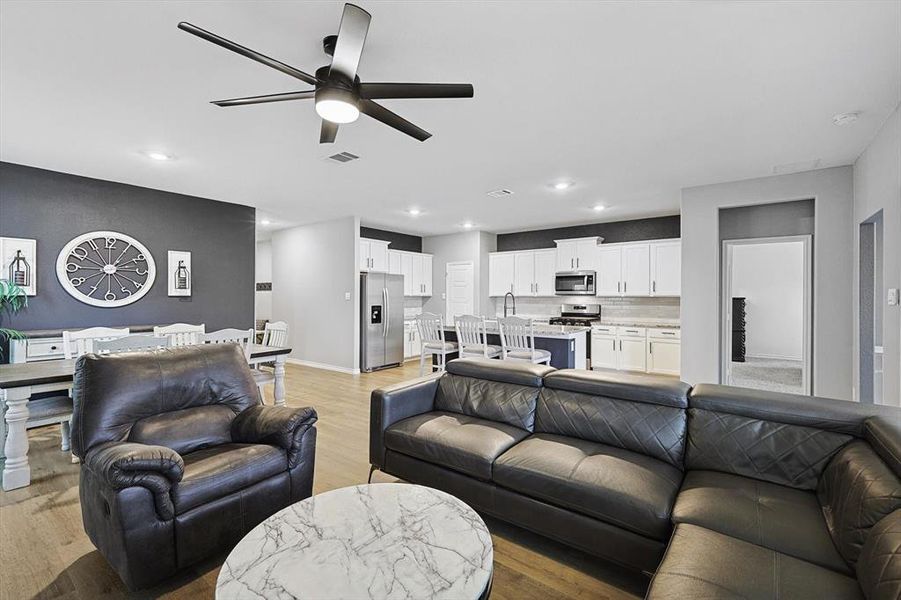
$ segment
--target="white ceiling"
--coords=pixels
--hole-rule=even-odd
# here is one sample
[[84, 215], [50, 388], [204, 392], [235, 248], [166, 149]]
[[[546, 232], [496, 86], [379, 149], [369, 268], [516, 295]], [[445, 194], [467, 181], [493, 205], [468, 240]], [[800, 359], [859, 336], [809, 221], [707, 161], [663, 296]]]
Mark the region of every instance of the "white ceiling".
[[[504, 231], [677, 213], [681, 187], [770, 175], [775, 165], [821, 159], [820, 167], [851, 164], [901, 99], [901, 2], [881, 2], [359, 2], [374, 15], [360, 69], [362, 80], [473, 82], [473, 100], [390, 100], [382, 103], [435, 134], [422, 144], [367, 118], [341, 128], [336, 145], [318, 145], [319, 122], [310, 101], [218, 109], [209, 100], [304, 89], [304, 84], [176, 29], [183, 19], [309, 72], [326, 63], [320, 38], [337, 30], [342, 2], [4, 2], [0, 3], [0, 160], [256, 206], [276, 227], [355, 214], [367, 225], [423, 234], [453, 233], [467, 219], [486, 231]], [[347, 165], [329, 164], [322, 157], [345, 149], [363, 158]], [[861, 119], [849, 127], [833, 126], [832, 115], [861, 110]], [[140, 154], [147, 149], [176, 154], [177, 161], [159, 164]], [[504, 186], [516, 192], [505, 199], [489, 199], [484, 193]], [[548, 185], [562, 178], [576, 182], [571, 190], [556, 193]], [[424, 212], [414, 219], [403, 211], [414, 205]], [[601, 214], [589, 210], [597, 202], [610, 207]]]

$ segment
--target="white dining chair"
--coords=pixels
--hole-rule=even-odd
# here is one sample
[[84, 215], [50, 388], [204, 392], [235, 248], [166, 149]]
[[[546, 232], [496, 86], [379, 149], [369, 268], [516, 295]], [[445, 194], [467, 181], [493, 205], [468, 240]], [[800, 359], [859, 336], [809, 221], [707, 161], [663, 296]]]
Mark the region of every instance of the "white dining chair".
[[118, 328], [95, 327], [86, 329], [74, 331], [63, 331], [63, 352], [66, 359], [75, 359], [85, 354], [90, 353], [95, 351], [94, 347], [95, 342], [112, 340], [129, 336], [130, 332], [128, 328]]
[[209, 333], [200, 334], [198, 340], [199, 344], [212, 344], [233, 343], [239, 345], [244, 353], [249, 362], [251, 353], [250, 347], [256, 331], [253, 328], [244, 330], [233, 328], [227, 328]]
[[459, 346], [454, 342], [447, 342], [445, 338], [443, 320], [440, 315], [429, 313], [423, 313], [414, 318], [420, 334], [422, 345], [420, 360], [420, 377], [425, 373], [425, 363], [427, 355], [438, 355], [438, 360], [432, 364], [431, 370], [440, 372], [445, 370], [448, 354], [457, 352]]
[[171, 340], [171, 346], [177, 346], [196, 345], [200, 343], [199, 337], [205, 333], [205, 324], [195, 325], [181, 323], [178, 323], [166, 326], [155, 326], [153, 329], [153, 335], [157, 337], [165, 336]]
[[487, 358], [494, 358], [500, 355], [502, 350], [499, 346], [487, 344], [487, 335], [484, 317], [469, 315], [459, 315], [454, 317], [454, 321], [460, 357], [481, 356]]
[[107, 340], [98, 340], [94, 342], [94, 351], [99, 354], [122, 353], [149, 350], [168, 347], [171, 345], [171, 339], [167, 337], [158, 337], [147, 334], [136, 334]]
[[282, 320], [275, 322], [269, 322], [265, 323], [263, 333], [262, 345], [267, 346], [275, 346], [280, 347], [287, 346], [288, 340], [288, 324]]
[[502, 347], [502, 359], [523, 361], [538, 363], [550, 364], [551, 354], [548, 350], [534, 348], [534, 325], [532, 319], [517, 317], [498, 317], [498, 323]]
[[[34, 428], [59, 423], [61, 440], [60, 449], [65, 452], [70, 450], [70, 436], [73, 407], [72, 392], [71, 387], [66, 395], [52, 396], [29, 401], [29, 418], [26, 423], [26, 429]], [[85, 354], [96, 352], [95, 345], [100, 342], [124, 337], [129, 335], [129, 328], [121, 328], [93, 327], [81, 330], [69, 331], [62, 331], [63, 343], [63, 354], [66, 359], [76, 359]]]

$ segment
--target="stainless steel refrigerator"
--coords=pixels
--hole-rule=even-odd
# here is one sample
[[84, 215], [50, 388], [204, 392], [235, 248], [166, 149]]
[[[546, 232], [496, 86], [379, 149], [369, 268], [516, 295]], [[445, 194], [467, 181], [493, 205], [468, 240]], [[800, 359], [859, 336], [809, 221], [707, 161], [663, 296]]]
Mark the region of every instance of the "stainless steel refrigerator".
[[368, 372], [374, 370], [402, 364], [404, 357], [403, 329], [404, 325], [404, 291], [403, 276], [377, 272], [361, 273], [361, 349], [361, 369]]

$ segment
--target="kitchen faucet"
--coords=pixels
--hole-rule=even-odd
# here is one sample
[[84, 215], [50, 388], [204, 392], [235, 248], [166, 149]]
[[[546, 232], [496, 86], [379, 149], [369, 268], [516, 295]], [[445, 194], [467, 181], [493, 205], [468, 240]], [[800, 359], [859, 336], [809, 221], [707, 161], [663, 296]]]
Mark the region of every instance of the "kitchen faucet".
[[512, 307], [513, 315], [516, 316], [516, 308], [515, 297], [512, 292], [507, 292], [504, 297], [504, 318], [506, 318], [508, 310], [507, 305], [507, 295], [512, 299]]

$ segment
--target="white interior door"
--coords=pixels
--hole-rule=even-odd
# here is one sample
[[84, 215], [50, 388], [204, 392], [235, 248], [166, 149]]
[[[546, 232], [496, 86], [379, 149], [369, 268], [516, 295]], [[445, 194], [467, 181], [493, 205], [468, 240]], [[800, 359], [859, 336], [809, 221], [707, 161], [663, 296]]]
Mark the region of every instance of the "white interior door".
[[446, 322], [452, 323], [455, 315], [474, 314], [474, 268], [472, 262], [454, 262], [446, 264]]

